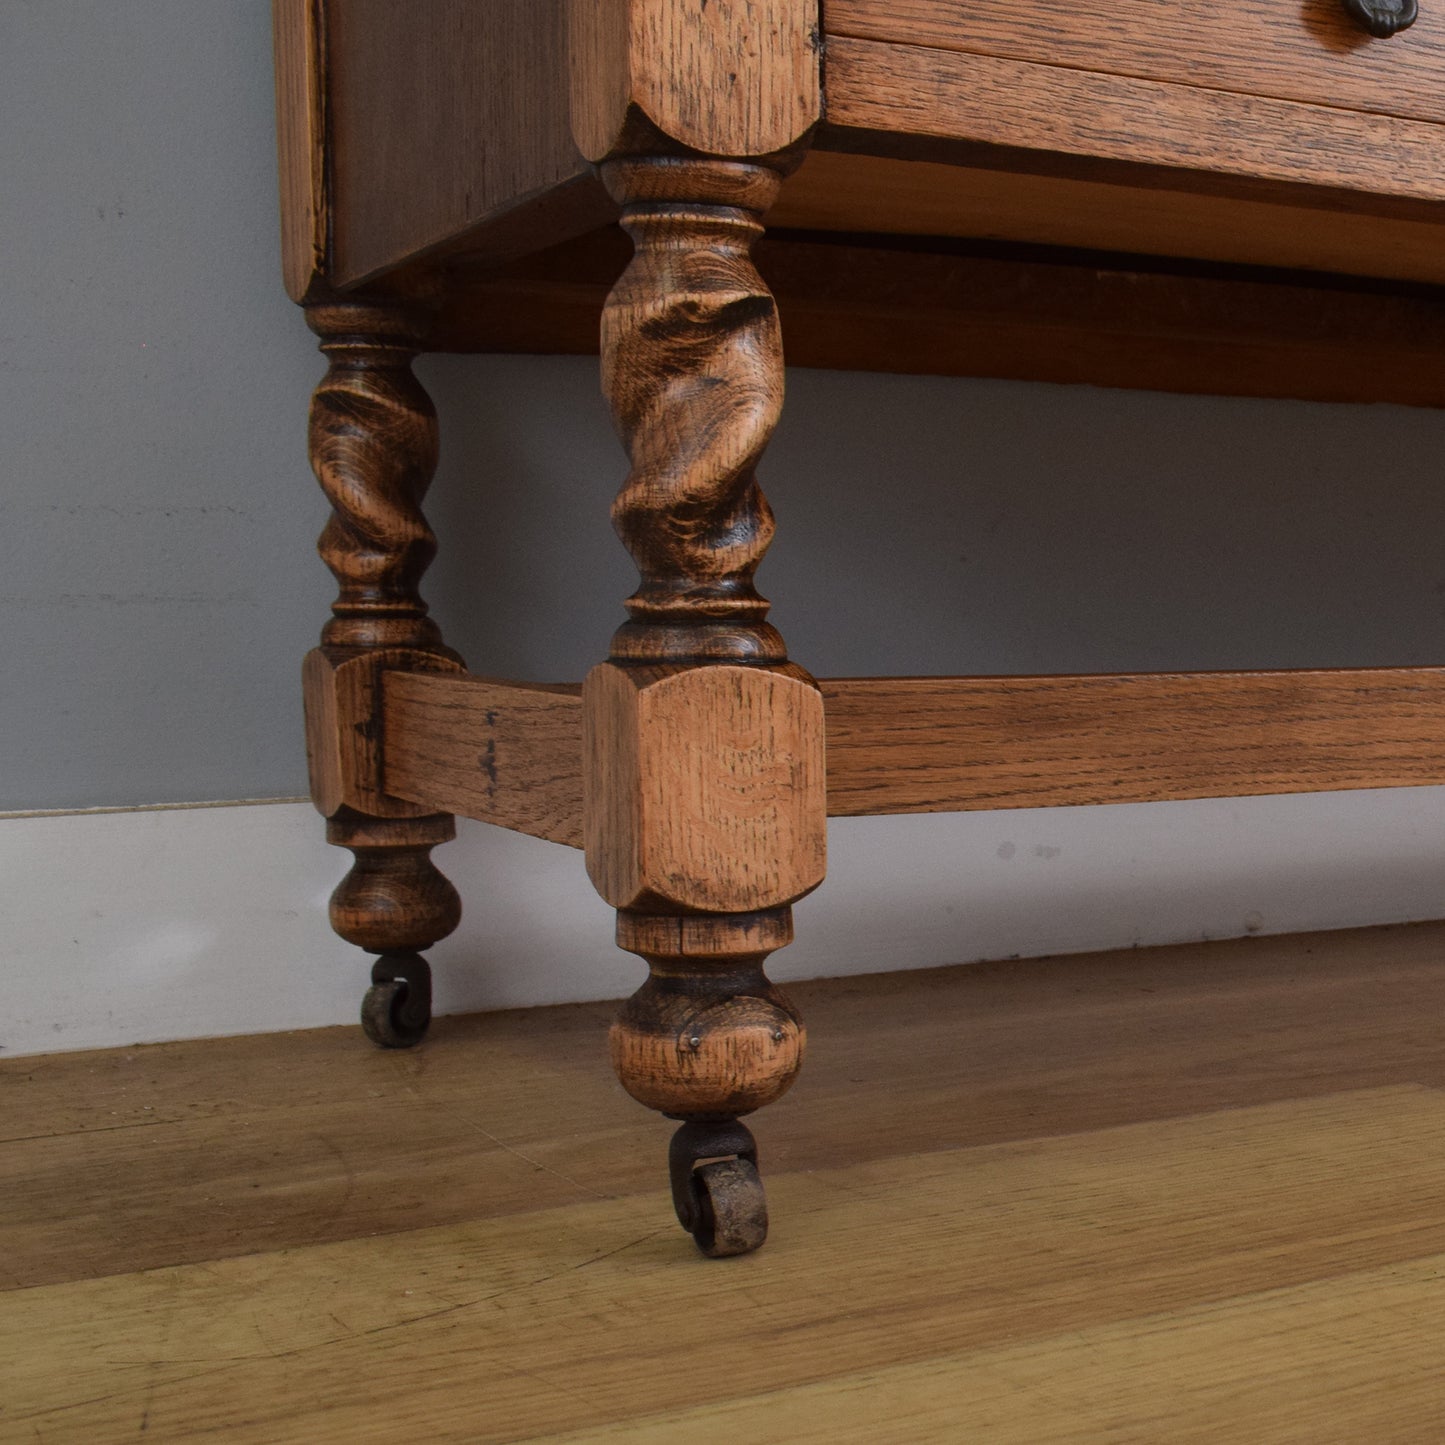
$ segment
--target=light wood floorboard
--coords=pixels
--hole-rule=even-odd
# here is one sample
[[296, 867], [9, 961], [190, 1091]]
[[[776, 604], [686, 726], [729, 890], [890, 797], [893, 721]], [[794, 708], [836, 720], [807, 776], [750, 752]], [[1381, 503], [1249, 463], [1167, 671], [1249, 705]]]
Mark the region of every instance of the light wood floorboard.
[[1445, 925], [1435, 924], [889, 975], [797, 987], [813, 1041], [804, 1081], [757, 1123], [775, 1226], [765, 1250], [742, 1261], [702, 1261], [671, 1220], [662, 1174], [666, 1127], [620, 1095], [605, 1066], [606, 1005], [443, 1020], [419, 1053], [378, 1054], [347, 1028], [0, 1063], [0, 1441], [88, 1442], [206, 1438], [264, 1442], [607, 1440], [1083, 1442], [1087, 1441], [1438, 1442], [1445, 1438], [1445, 1081], [1438, 1033], [1445, 1006]]

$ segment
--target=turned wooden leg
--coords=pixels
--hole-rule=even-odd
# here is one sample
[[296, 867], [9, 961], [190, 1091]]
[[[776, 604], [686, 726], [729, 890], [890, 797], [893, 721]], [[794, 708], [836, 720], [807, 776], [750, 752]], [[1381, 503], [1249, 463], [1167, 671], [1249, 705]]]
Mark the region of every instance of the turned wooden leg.
[[437, 431], [433, 405], [409, 368], [418, 348], [417, 320], [404, 306], [371, 302], [325, 302], [308, 307], [307, 316], [330, 365], [312, 400], [309, 435], [311, 464], [334, 509], [317, 546], [340, 586], [330, 619], [303, 669], [312, 796], [327, 821], [327, 840], [351, 850], [356, 861], [331, 898], [330, 918], [338, 935], [377, 956], [361, 1019], [372, 1041], [391, 1048], [416, 1044], [425, 1033], [431, 1016], [431, 974], [421, 951], [455, 930], [461, 914], [457, 893], [429, 859], [431, 847], [454, 836], [454, 819], [384, 795], [380, 676], [383, 669], [460, 671], [460, 659], [444, 646], [417, 588], [436, 546], [420, 506], [437, 461]]
[[632, 470], [613, 508], [614, 524], [642, 574], [608, 661], [584, 685], [586, 850], [589, 876], [618, 914], [618, 943], [647, 960], [651, 977], [626, 1005], [612, 1031], [612, 1055], [623, 1085], [635, 1098], [681, 1123], [671, 1150], [673, 1193], [680, 1221], [707, 1255], [742, 1254], [761, 1245], [768, 1226], [754, 1141], [739, 1119], [778, 1098], [798, 1074], [806, 1036], [795, 1009], [764, 975], [765, 958], [792, 938], [791, 903], [820, 883], [824, 873], [825, 817], [822, 698], [811, 676], [791, 663], [752, 580], [774, 526], [753, 470], [778, 421], [784, 386], [775, 306], [749, 255], [781, 178], [765, 164], [671, 158], [628, 158], [601, 167], [636, 251], [605, 308], [602, 340], [604, 385]]

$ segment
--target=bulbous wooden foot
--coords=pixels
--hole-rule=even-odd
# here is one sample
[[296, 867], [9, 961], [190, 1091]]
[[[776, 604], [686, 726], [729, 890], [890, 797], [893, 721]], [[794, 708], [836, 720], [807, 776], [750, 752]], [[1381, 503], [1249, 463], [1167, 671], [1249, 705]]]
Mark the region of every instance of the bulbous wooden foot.
[[791, 1086], [801, 1066], [806, 1032], [790, 1002], [767, 978], [762, 968], [768, 953], [791, 938], [791, 911], [785, 908], [754, 915], [683, 919], [619, 913], [618, 938], [623, 947], [647, 957], [652, 976], [625, 1004], [611, 1032], [612, 1059], [624, 1088], [637, 1100], [682, 1123], [670, 1143], [669, 1164], [673, 1203], [680, 1222], [704, 1255], [727, 1258], [760, 1248], [767, 1235], [768, 1219], [754, 1136], [738, 1119], [776, 1100]]
[[[420, 951], [451, 933], [460, 921], [461, 903], [455, 889], [430, 860], [430, 842], [400, 842], [403, 837], [450, 837], [453, 823], [446, 820], [360, 820], [349, 828], [344, 821], [333, 820], [327, 829], [330, 839], [352, 849], [356, 862], [331, 897], [330, 914], [333, 928], [344, 939], [378, 956], [371, 969], [372, 985], [362, 1001], [361, 1020], [365, 1033], [378, 1047], [411, 1048], [426, 1036], [431, 1016], [432, 982], [430, 967]], [[395, 844], [383, 841], [389, 835], [399, 838]]]

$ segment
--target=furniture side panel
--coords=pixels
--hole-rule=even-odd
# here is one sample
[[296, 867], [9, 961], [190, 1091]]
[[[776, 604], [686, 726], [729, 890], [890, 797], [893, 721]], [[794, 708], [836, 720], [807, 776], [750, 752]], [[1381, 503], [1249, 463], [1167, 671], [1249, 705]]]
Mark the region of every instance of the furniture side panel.
[[[572, 138], [568, 110], [566, 14], [563, 0], [428, 0], [422, 5], [401, 5], [392, 0], [326, 0], [328, 122], [333, 212], [332, 279], [341, 286], [354, 284], [467, 235], [481, 254], [522, 243], [501, 222], [523, 209], [530, 214], [526, 245], [545, 245], [595, 225], [605, 216], [605, 202]], [[499, 245], [489, 248], [486, 234], [496, 228]]]

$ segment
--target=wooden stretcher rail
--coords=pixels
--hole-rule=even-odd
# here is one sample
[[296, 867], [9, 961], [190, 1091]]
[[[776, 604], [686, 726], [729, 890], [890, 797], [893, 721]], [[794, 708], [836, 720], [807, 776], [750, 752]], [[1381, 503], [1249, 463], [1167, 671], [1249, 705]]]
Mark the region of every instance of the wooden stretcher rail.
[[393, 796], [579, 848], [583, 846], [582, 805], [582, 724], [581, 685], [519, 683], [467, 675], [442, 675], [394, 671], [386, 674], [383, 691], [383, 763], [385, 792]]
[[846, 679], [826, 682], [829, 815], [841, 816], [1150, 801], [1445, 783], [1445, 668], [1004, 677]]
[[[854, 678], [822, 681], [827, 720], [828, 814], [850, 816], [1152, 801], [1445, 783], [1445, 667], [1343, 670], [1053, 676]], [[523, 684], [469, 676], [391, 672], [384, 678], [384, 791], [396, 797], [578, 847], [582, 842], [582, 712], [579, 686]]]

